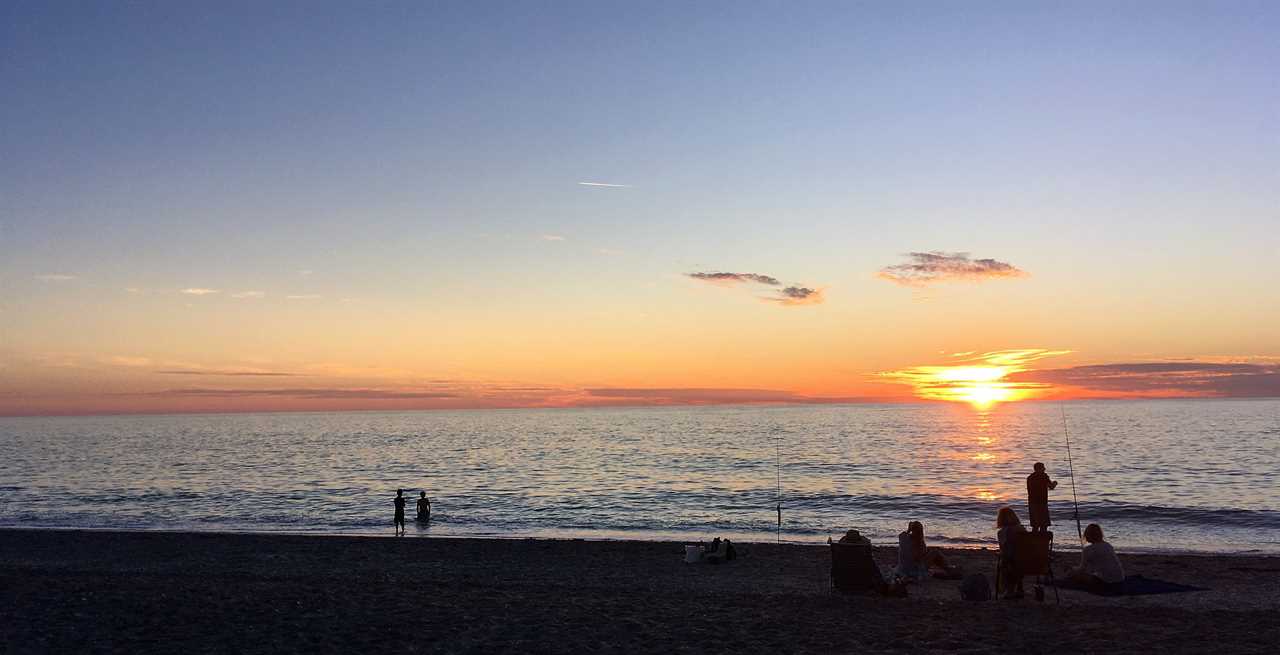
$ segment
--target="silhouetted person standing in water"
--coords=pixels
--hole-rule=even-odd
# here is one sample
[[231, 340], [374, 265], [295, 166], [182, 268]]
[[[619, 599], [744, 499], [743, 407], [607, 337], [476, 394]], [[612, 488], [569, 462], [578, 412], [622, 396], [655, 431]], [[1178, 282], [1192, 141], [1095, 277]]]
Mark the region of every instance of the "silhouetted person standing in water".
[[422, 491], [416, 505], [417, 514], [416, 519], [421, 522], [429, 522], [431, 513], [431, 505], [429, 500], [424, 491]]
[[1048, 503], [1048, 491], [1056, 488], [1058, 483], [1050, 479], [1045, 470], [1044, 463], [1036, 462], [1034, 466], [1034, 471], [1027, 479], [1028, 500], [1030, 520], [1032, 532], [1045, 532], [1051, 524]]
[[395, 511], [394, 516], [394, 524], [396, 528], [396, 536], [403, 536], [405, 529], [405, 512], [406, 500], [403, 496], [403, 490], [398, 489], [394, 502]]

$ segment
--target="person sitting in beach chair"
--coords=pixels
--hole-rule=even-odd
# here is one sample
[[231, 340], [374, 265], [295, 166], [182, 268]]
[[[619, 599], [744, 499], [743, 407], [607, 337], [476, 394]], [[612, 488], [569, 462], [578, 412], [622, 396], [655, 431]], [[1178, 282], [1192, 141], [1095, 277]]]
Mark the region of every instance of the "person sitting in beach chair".
[[417, 501], [416, 506], [417, 513], [416, 520], [420, 522], [429, 522], [431, 513], [431, 504], [429, 499], [426, 495], [424, 490], [420, 492], [420, 497]]
[[1118, 595], [1123, 593], [1125, 573], [1112, 545], [1104, 540], [1102, 528], [1096, 524], [1091, 524], [1085, 528], [1083, 535], [1088, 544], [1083, 548], [1081, 565], [1068, 571], [1067, 576], [1070, 581], [1084, 586], [1090, 591], [1103, 595]]
[[[1003, 593], [1006, 598], [1019, 598], [1023, 596], [1022, 576], [1016, 570], [1015, 550], [1017, 542], [1016, 536], [1027, 532], [1017, 515], [1011, 507], [1005, 506], [998, 510], [996, 523], [999, 548], [999, 561], [997, 571], [997, 593]], [[1003, 590], [1001, 583], [1002, 579], [1004, 583]]]
[[[1052, 584], [1054, 576], [1051, 565], [1053, 532], [1027, 532], [1010, 508], [1001, 508], [1008, 511], [1003, 520], [1016, 522], [1003, 527], [999, 536], [1001, 549], [997, 567], [997, 589], [1004, 587], [1006, 599], [1015, 599], [1024, 597], [1023, 578], [1029, 575], [1036, 576], [1035, 598], [1038, 602], [1044, 600], [1043, 579], [1046, 575]], [[1056, 584], [1054, 584], [1055, 598], [1060, 602]]]
[[959, 579], [961, 573], [959, 569], [949, 566], [944, 556], [935, 549], [928, 548], [924, 536], [923, 524], [918, 521], [911, 521], [906, 531], [899, 534], [898, 563], [895, 575], [906, 580], [914, 581], [924, 579], [933, 570], [935, 577], [946, 579]]
[[726, 561], [730, 561], [736, 558], [736, 549], [729, 539], [721, 539], [717, 537], [711, 543], [703, 553], [702, 560], [714, 564], [719, 564]]
[[831, 577], [833, 586], [841, 592], [877, 591], [884, 594], [888, 586], [872, 556], [871, 543], [856, 530], [848, 530], [845, 535], [835, 542], [828, 539], [832, 557]]

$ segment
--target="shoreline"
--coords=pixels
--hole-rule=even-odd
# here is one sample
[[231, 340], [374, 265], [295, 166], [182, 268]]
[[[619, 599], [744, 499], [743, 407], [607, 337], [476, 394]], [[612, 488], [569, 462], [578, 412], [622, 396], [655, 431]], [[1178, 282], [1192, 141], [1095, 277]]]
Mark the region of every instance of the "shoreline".
[[[149, 528], [64, 526], [48, 526], [36, 527], [0, 525], [0, 532], [67, 532], [143, 534], [273, 536], [332, 538], [487, 540], [616, 543], [698, 544], [717, 536], [728, 536], [736, 543], [752, 545], [778, 545], [790, 547], [815, 548], [826, 547], [825, 538], [815, 537], [813, 541], [799, 539], [763, 540], [735, 537], [731, 531], [689, 533], [689, 539], [675, 539], [668, 535], [650, 537], [634, 536], [563, 535], [478, 533], [462, 534], [438, 534], [410, 533], [403, 537], [373, 532], [332, 532], [288, 530]], [[1280, 550], [1270, 551], [1263, 549], [1228, 550], [1157, 549], [1152, 547], [1117, 544], [1117, 549], [1132, 555], [1184, 557], [1236, 558], [1280, 558]], [[994, 536], [991, 543], [969, 542], [955, 542], [944, 540], [929, 540], [929, 546], [944, 551], [971, 552], [995, 551]], [[1055, 553], [1078, 553], [1076, 541], [1055, 542]], [[896, 542], [872, 541], [874, 548], [896, 550]], [[840, 535], [832, 533], [831, 538], [836, 540]]]
[[[831, 589], [829, 551], [806, 544], [744, 543], [740, 559], [722, 565], [684, 564], [682, 542], [387, 537], [96, 530], [0, 529], [0, 650], [18, 653], [92, 650], [273, 652], [386, 650], [414, 652], [775, 652], [912, 651], [923, 652], [1168, 651], [1262, 652], [1280, 640], [1280, 557], [1120, 554], [1127, 572], [1208, 589], [1189, 593], [1110, 598], [1063, 590], [1060, 604], [1031, 600], [960, 601], [956, 582], [929, 579], [910, 586], [908, 599], [838, 594]], [[992, 551], [939, 548], [954, 564], [993, 577]], [[876, 546], [874, 555], [882, 571], [892, 569], [897, 549]], [[1075, 558], [1061, 555], [1055, 568], [1062, 572]]]

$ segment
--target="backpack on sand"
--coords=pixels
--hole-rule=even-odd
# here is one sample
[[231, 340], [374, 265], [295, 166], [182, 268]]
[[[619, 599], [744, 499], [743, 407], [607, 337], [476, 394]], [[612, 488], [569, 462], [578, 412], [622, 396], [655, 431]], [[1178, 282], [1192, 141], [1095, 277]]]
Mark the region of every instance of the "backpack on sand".
[[974, 601], [987, 601], [991, 599], [991, 589], [986, 577], [981, 573], [973, 573], [975, 574], [966, 575], [959, 586], [960, 595], [963, 600]]

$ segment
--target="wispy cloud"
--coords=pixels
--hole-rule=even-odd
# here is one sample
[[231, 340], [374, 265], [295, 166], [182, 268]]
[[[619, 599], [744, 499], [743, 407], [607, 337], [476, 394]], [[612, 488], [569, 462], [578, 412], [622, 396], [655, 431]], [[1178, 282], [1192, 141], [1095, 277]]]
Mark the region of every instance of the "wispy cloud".
[[284, 297], [289, 300], [315, 300], [323, 298], [320, 294], [296, 294], [294, 295], [288, 295]]
[[150, 358], [137, 356], [113, 356], [106, 359], [106, 362], [112, 365], [128, 367], [143, 367], [152, 366], [153, 362]]
[[55, 282], [68, 281], [77, 279], [77, 276], [68, 274], [54, 273], [42, 274], [34, 276], [37, 280], [49, 282]]
[[585, 181], [581, 181], [576, 184], [581, 186], [611, 188], [632, 188], [632, 185], [626, 184], [605, 183]]
[[455, 398], [458, 394], [440, 391], [412, 391], [369, 388], [292, 388], [256, 389], [182, 388], [155, 392], [149, 395], [168, 397], [210, 397], [214, 398], [257, 397], [307, 399], [341, 399], [386, 400]]
[[297, 275], [305, 277], [313, 275], [315, 271], [312, 269], [301, 269], [297, 271]]
[[960, 252], [928, 251], [906, 253], [909, 262], [886, 267], [880, 270], [876, 276], [889, 281], [906, 286], [923, 286], [938, 282], [955, 281], [982, 281], [990, 279], [1025, 277], [1029, 274], [1011, 264], [991, 259], [972, 259], [968, 253]]
[[694, 272], [685, 274], [686, 276], [697, 280], [715, 283], [730, 284], [749, 282], [773, 286], [777, 286], [781, 284], [778, 279], [771, 276], [754, 273], [708, 272]]
[[803, 403], [807, 404], [857, 402], [863, 398], [808, 396], [784, 390], [729, 388], [588, 388], [583, 391], [590, 397], [603, 399], [616, 404], [642, 404], [673, 405], [783, 403]]
[[689, 278], [721, 286], [734, 286], [743, 284], [760, 285], [775, 288], [766, 296], [758, 296], [761, 300], [782, 305], [793, 306], [821, 304], [825, 298], [822, 290], [799, 285], [785, 285], [773, 276], [755, 273], [711, 272], [694, 272], [684, 274]]
[[136, 295], [145, 293], [144, 289], [136, 287], [128, 287], [123, 290], [127, 293]]
[[786, 305], [801, 305], [818, 304], [824, 301], [824, 296], [821, 290], [804, 287], [792, 286], [788, 286], [778, 292], [778, 297], [766, 299], [770, 301]]
[[180, 293], [190, 295], [200, 296], [216, 294], [220, 293], [220, 290], [207, 288], [187, 288], [180, 290]]
[[283, 372], [277, 372], [250, 370], [191, 369], [167, 369], [153, 371], [154, 373], [164, 375], [199, 376], [228, 377], [305, 377], [300, 374]]
[[618, 256], [624, 254], [623, 251], [615, 249], [609, 248], [596, 248], [595, 251], [598, 254], [608, 256]]
[[566, 241], [566, 237], [561, 235], [551, 234], [542, 234], [539, 238], [544, 241], [559, 242]]
[[248, 290], [230, 294], [230, 297], [238, 299], [256, 299], [265, 297], [265, 292], [257, 290]]

